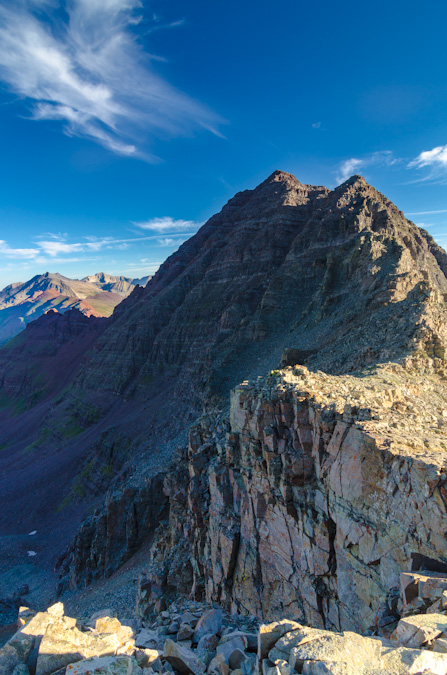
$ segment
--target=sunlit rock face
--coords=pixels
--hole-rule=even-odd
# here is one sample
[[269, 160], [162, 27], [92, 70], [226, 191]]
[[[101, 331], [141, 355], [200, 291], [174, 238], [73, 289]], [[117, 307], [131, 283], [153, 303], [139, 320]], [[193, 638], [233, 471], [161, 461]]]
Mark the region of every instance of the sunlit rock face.
[[153, 612], [160, 594], [192, 594], [242, 613], [251, 613], [268, 620], [288, 618], [316, 627], [359, 631], [374, 630], [398, 616], [400, 573], [422, 565], [447, 571], [445, 540], [447, 533], [447, 436], [444, 380], [434, 373], [419, 374], [414, 368], [390, 364], [376, 370], [369, 370], [349, 376], [332, 376], [293, 366], [252, 383], [244, 383], [232, 393], [230, 417], [210, 417], [191, 430], [188, 452], [176, 474], [166, 477], [165, 488], [170, 500], [170, 526], [159, 530], [147, 576], [140, 581], [140, 614]]

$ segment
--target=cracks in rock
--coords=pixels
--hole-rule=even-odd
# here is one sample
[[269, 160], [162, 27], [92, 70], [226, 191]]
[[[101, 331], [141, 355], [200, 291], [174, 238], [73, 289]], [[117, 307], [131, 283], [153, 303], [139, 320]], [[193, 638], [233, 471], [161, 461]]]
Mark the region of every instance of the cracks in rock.
[[330, 516], [325, 523], [328, 532], [329, 550], [328, 566], [329, 572], [331, 576], [335, 576], [337, 571], [337, 560], [335, 542], [337, 529], [336, 524]]

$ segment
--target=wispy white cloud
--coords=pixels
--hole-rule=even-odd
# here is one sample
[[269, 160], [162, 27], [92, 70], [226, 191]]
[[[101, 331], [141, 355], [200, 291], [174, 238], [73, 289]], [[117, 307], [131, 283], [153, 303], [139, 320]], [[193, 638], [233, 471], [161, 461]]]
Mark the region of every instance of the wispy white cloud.
[[441, 209], [439, 210], [432, 210], [413, 212], [406, 212], [406, 215], [411, 216], [427, 215], [436, 214], [442, 214], [447, 213], [447, 209]]
[[360, 159], [355, 158], [351, 158], [342, 162], [338, 170], [337, 179], [338, 182], [341, 183], [345, 182], [348, 178], [356, 173], [356, 171], [360, 169], [360, 167], [364, 166], [364, 161]]
[[394, 157], [391, 151], [385, 150], [387, 151], [379, 151], [360, 158], [350, 158], [342, 162], [338, 167], [336, 177], [338, 183], [343, 183], [350, 177], [360, 171], [371, 166], [377, 166], [382, 165], [391, 166], [398, 163], [400, 160]]
[[167, 233], [184, 232], [188, 231], [194, 233], [200, 227], [202, 223], [198, 223], [194, 221], [178, 219], [175, 219], [171, 217], [157, 217], [141, 222], [133, 222], [132, 224], [144, 230], [148, 230], [157, 232], [161, 234]]
[[34, 259], [39, 253], [39, 249], [35, 248], [14, 248], [10, 247], [8, 243], [4, 240], [0, 240], [0, 256], [3, 256], [7, 258], [22, 259]]
[[317, 123], [312, 123], [312, 127], [315, 129], [320, 129], [321, 127], [321, 122], [315, 122]]
[[160, 246], [165, 247], [171, 247], [175, 246], [177, 247], [184, 243], [185, 239], [183, 238], [177, 238], [164, 237], [166, 238], [161, 238], [157, 240]]
[[15, 248], [11, 246], [4, 240], [0, 240], [0, 258], [46, 263], [50, 260], [56, 262], [71, 262], [81, 259], [66, 256], [76, 256], [95, 253], [105, 250], [124, 250], [133, 245], [151, 241], [163, 247], [180, 245], [186, 238], [160, 238], [160, 234], [154, 235], [121, 239], [110, 237], [86, 237], [84, 241], [68, 242], [63, 238], [56, 235], [51, 239], [45, 240], [37, 239], [35, 246], [31, 248]]
[[92, 139], [117, 154], [157, 160], [145, 149], [153, 138], [188, 134], [199, 126], [218, 134], [219, 117], [201, 104], [173, 87], [154, 71], [152, 56], [144, 51], [136, 33], [136, 26], [141, 22], [143, 8], [141, 0], [67, 0], [64, 14], [60, 10], [60, 3], [37, 0], [4, 0], [0, 5], [0, 77], [13, 92], [30, 101], [33, 120], [62, 120], [65, 134]]
[[428, 172], [418, 181], [445, 181], [447, 176], [447, 145], [442, 146], [438, 146], [430, 150], [424, 151], [422, 152], [408, 164], [408, 168], [420, 169], [424, 169], [428, 168]]
[[410, 167], [415, 167], [420, 168], [428, 166], [447, 168], [447, 145], [442, 146], [437, 146], [431, 150], [422, 152], [414, 159], [409, 164]]

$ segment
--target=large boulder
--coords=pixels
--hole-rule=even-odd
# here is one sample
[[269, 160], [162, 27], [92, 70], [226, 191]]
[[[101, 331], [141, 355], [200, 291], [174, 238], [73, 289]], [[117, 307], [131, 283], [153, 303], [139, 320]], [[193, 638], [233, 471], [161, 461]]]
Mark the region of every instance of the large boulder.
[[412, 649], [400, 646], [396, 647], [396, 643], [375, 637], [366, 637], [347, 631], [340, 633], [306, 627], [286, 634], [275, 643], [267, 657], [262, 660], [262, 675], [292, 675], [295, 671], [307, 675], [415, 675], [423, 672], [432, 675], [447, 675], [447, 654], [418, 649]]
[[[238, 636], [219, 644], [217, 648], [217, 654], [222, 655], [225, 661], [230, 667], [232, 670], [238, 668], [244, 658], [240, 659], [240, 654], [245, 655], [245, 650], [247, 646], [247, 641], [245, 637]], [[232, 666], [232, 661], [238, 661], [237, 665]]]
[[440, 637], [447, 637], [447, 617], [443, 614], [431, 613], [429, 614], [420, 614], [406, 617], [401, 619], [391, 637], [400, 644], [412, 648], [418, 648], [430, 641]]
[[193, 638], [193, 644], [197, 644], [202, 636], [209, 634], [216, 634], [222, 629], [223, 614], [221, 609], [211, 609], [206, 611], [199, 620], [195, 628]]
[[261, 624], [258, 633], [258, 655], [259, 659], [263, 659], [267, 657], [269, 651], [282, 636], [294, 630], [298, 630], [301, 626], [300, 624], [294, 621], [286, 620], [282, 620], [266, 624]]
[[182, 646], [170, 639], [166, 639], [163, 656], [169, 662], [174, 669], [183, 675], [187, 675], [190, 673], [197, 675], [204, 672], [205, 668], [203, 663], [191, 649]]
[[116, 651], [122, 644], [116, 634], [103, 634], [99, 635], [92, 632], [83, 632], [76, 628], [65, 629], [59, 624], [50, 624], [47, 629], [39, 648], [39, 654], [37, 660], [36, 675], [49, 675], [63, 667], [81, 660], [95, 656], [114, 655]]
[[105, 656], [90, 658], [68, 666], [65, 671], [66, 675], [142, 675], [143, 671], [133, 658], [125, 656]]
[[[343, 675], [349, 675], [353, 672], [357, 675], [369, 675], [368, 669], [379, 663], [382, 649], [380, 641], [363, 637], [355, 633], [347, 632], [342, 634], [329, 632], [322, 634], [319, 630], [314, 638], [310, 634], [302, 636], [291, 649], [288, 661], [291, 667], [298, 671], [303, 671], [306, 662], [321, 661], [340, 664], [344, 667]], [[271, 651], [268, 658], [271, 658]]]

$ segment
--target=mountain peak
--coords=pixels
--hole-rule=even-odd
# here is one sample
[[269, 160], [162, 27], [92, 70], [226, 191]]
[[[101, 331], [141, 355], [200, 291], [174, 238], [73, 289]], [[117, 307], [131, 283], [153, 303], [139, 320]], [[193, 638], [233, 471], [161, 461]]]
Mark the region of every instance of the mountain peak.
[[279, 170], [275, 170], [263, 183], [282, 182], [288, 183], [291, 182], [297, 184], [302, 184], [298, 180], [293, 174]]
[[355, 174], [350, 177], [340, 185], [356, 185], [356, 184], [365, 186], [369, 184], [367, 182], [364, 178], [364, 177], [358, 174]]

